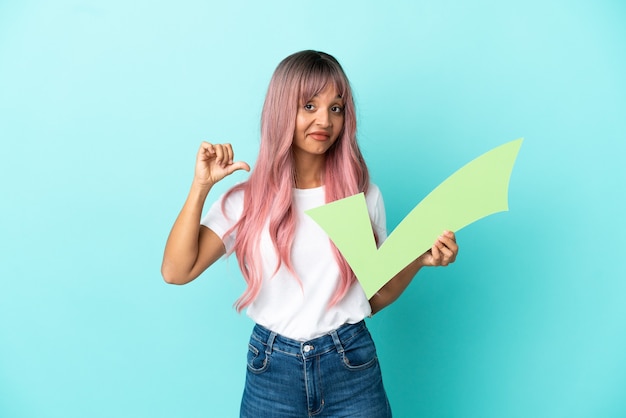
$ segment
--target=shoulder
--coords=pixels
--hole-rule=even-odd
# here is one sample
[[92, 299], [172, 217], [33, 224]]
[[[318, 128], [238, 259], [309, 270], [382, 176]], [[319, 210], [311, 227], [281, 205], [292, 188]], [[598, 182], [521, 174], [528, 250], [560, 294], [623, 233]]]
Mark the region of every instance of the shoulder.
[[229, 203], [227, 204], [234, 203], [243, 202], [244, 198], [244, 191], [245, 187], [244, 183], [239, 183], [234, 186], [222, 194], [219, 200], [222, 201]]
[[382, 194], [378, 186], [374, 183], [369, 183], [368, 189], [366, 194], [368, 195], [381, 196]]
[[365, 195], [366, 201], [369, 207], [375, 207], [383, 204], [382, 193], [377, 185], [373, 183], [370, 183], [367, 191]]
[[375, 230], [378, 246], [385, 240], [387, 235], [386, 222], [386, 216], [383, 198], [380, 189], [374, 184], [370, 182], [365, 198], [372, 223]]
[[228, 219], [237, 219], [240, 217], [243, 210], [244, 200], [244, 191], [240, 184], [238, 184], [220, 195], [218, 199], [211, 205], [206, 219], [211, 218], [220, 218], [225, 217]]
[[243, 211], [244, 205], [244, 193], [245, 193], [243, 184], [237, 184], [222, 195], [219, 200], [219, 204], [224, 213], [230, 218], [234, 218], [238, 219], [241, 215]]

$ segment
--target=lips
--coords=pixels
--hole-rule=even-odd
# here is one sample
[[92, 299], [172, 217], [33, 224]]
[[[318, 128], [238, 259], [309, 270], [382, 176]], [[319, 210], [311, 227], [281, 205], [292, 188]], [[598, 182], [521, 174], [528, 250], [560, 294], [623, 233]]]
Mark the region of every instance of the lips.
[[324, 131], [316, 131], [309, 134], [309, 137], [317, 141], [326, 141], [330, 139], [330, 134]]

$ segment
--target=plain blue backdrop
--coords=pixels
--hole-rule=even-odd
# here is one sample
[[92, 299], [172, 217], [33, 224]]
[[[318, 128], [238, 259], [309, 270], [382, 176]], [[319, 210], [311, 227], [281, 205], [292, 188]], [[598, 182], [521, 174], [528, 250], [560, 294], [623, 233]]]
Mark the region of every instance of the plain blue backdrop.
[[[195, 153], [201, 140], [232, 142], [239, 158], [255, 163], [261, 106], [271, 74], [282, 57], [305, 48], [330, 52], [342, 62], [356, 93], [360, 141], [374, 179], [385, 195], [390, 231], [435, 186], [468, 161], [502, 143], [526, 137], [511, 177], [509, 211], [491, 216], [459, 232], [460, 254], [454, 266], [422, 271], [399, 301], [368, 321], [379, 350], [386, 385], [396, 417], [516, 418], [618, 418], [626, 416], [626, 303], [624, 165], [626, 130], [626, 7], [622, 1], [428, 1], [260, 2], [183, 0], [177, 2], [56, 0], [0, 1], [0, 417], [7, 418], [236, 417], [244, 378], [246, 342], [253, 323], [230, 307], [244, 287], [234, 259], [222, 261], [192, 284], [180, 288], [163, 284], [159, 270], [164, 242], [191, 183]], [[213, 197], [247, 175], [240, 172], [218, 186]]]

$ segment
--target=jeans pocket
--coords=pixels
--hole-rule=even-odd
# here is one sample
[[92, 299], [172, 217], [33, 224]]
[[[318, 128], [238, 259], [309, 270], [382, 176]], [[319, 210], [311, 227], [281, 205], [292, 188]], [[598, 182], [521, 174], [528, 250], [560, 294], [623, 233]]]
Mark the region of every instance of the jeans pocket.
[[264, 372], [268, 368], [269, 364], [269, 357], [266, 352], [266, 344], [254, 338], [254, 335], [250, 340], [248, 345], [247, 362], [247, 366], [249, 371], [256, 374]]
[[344, 350], [342, 354], [343, 365], [350, 370], [360, 370], [368, 368], [376, 364], [378, 360], [375, 346], [367, 330], [363, 335], [356, 337], [344, 346]]

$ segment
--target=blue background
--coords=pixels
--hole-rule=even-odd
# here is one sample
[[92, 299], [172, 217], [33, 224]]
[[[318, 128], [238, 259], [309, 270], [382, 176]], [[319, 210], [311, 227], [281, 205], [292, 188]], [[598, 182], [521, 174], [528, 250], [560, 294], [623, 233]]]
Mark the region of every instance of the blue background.
[[[626, 416], [626, 306], [624, 164], [626, 121], [626, 5], [619, 0], [491, 1], [214, 2], [194, 0], [170, 2], [102, 0], [12, 1], [0, 2], [0, 257], [0, 416], [9, 418], [52, 417], [237, 417], [250, 321], [230, 307], [244, 287], [234, 259], [220, 262], [194, 283], [181, 287], [164, 285], [159, 270], [164, 242], [191, 183], [195, 153], [201, 140], [232, 142], [239, 157], [253, 163], [257, 152], [260, 111], [270, 75], [280, 60], [292, 52], [310, 48], [330, 52], [341, 61], [355, 89], [359, 120], [359, 137], [374, 179], [385, 195], [390, 231], [434, 187], [469, 160], [505, 142], [526, 137], [510, 180], [510, 211], [492, 216], [459, 231], [460, 255], [454, 266], [422, 271], [399, 301], [369, 321], [380, 355], [386, 384], [396, 417], [568, 417], [618, 418]], [[214, 196], [246, 176], [240, 172], [218, 186]]]

